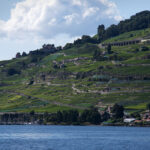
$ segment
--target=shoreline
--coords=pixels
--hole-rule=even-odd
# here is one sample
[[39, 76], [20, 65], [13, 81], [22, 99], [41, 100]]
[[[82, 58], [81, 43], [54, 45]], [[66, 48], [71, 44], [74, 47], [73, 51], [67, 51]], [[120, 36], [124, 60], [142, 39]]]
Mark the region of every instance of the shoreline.
[[0, 123], [0, 126], [6, 126], [4, 125], [12, 126], [16, 126], [14, 125], [21, 126], [93, 126], [108, 127], [150, 127], [150, 125], [140, 125], [126, 124], [111, 124], [107, 125], [101, 124], [97, 125], [93, 124], [61, 124], [49, 123], [45, 124], [31, 123]]

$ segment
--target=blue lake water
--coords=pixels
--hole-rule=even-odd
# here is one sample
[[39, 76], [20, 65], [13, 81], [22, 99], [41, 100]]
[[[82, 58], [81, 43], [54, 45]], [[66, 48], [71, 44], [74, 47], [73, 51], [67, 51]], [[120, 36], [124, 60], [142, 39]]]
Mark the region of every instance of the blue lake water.
[[150, 150], [150, 128], [123, 127], [111, 127], [89, 126], [34, 126], [0, 126], [0, 150]]

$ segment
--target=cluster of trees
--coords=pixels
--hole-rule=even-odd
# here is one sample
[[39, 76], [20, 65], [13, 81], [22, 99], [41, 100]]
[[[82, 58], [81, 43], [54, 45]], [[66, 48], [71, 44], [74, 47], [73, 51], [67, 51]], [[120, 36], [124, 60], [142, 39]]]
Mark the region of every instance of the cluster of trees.
[[146, 106], [146, 107], [149, 111], [150, 113], [150, 104], [149, 102]]
[[65, 49], [69, 49], [75, 46], [76, 47], [80, 46], [82, 44], [88, 43], [97, 44], [98, 43], [97, 39], [91, 37], [87, 35], [83, 35], [82, 37], [74, 41], [74, 43], [68, 43], [62, 48]]
[[114, 104], [113, 108], [112, 106], [111, 114], [110, 114], [106, 111], [105, 111], [102, 113], [99, 112], [97, 108], [93, 107], [92, 107], [89, 109], [87, 109], [80, 113], [76, 110], [63, 111], [59, 111], [51, 116], [49, 118], [47, 114], [47, 120], [45, 121], [50, 122], [62, 123], [70, 124], [74, 123], [81, 124], [86, 123], [95, 124], [97, 125], [101, 123], [102, 122], [106, 121], [110, 119], [116, 120], [118, 119], [122, 119], [124, 115], [124, 107], [122, 105]]
[[17, 74], [21, 74], [21, 71], [29, 66], [30, 63], [36, 63], [43, 59], [44, 57], [48, 55], [56, 52], [62, 50], [62, 47], [61, 46], [57, 47], [56, 48], [54, 44], [44, 44], [41, 49], [38, 49], [34, 51], [30, 51], [28, 55], [26, 52], [23, 52], [22, 54], [18, 52], [16, 55], [16, 58], [19, 58], [29, 56], [28, 58], [29, 59], [25, 61], [23, 60], [19, 62], [14, 63], [13, 65], [8, 68], [4, 69], [3, 72], [4, 72], [9, 76], [11, 76]]
[[149, 51], [149, 48], [146, 46], [142, 46], [139, 51]]
[[54, 44], [44, 44], [41, 49], [33, 50], [35, 51], [30, 51], [28, 55], [29, 55], [30, 59], [31, 64], [32, 63], [36, 63], [43, 59], [45, 56], [49, 55], [62, 50], [62, 47], [61, 46], [57, 47], [56, 48]]
[[[50, 114], [46, 112], [44, 113], [36, 113], [33, 111], [32, 111], [29, 113], [8, 113], [1, 115], [0, 116], [0, 123], [29, 123], [29, 122], [41, 124], [53, 123], [58, 124], [81, 124], [88, 123], [97, 125], [101, 123], [102, 122], [106, 121], [111, 118], [110, 114], [106, 111], [103, 113], [101, 115], [97, 108], [92, 107], [89, 109], [87, 109], [80, 113], [79, 112], [78, 110], [71, 110], [59, 111], [56, 113], [54, 113]], [[117, 104], [115, 104], [112, 109], [112, 114], [113, 119], [121, 119], [124, 115], [124, 107]]]
[[33, 50], [35, 51], [30, 51], [29, 54], [28, 54], [24, 52], [22, 54], [18, 52], [16, 55], [16, 58], [24, 57], [30, 55], [28, 56], [36, 57], [41, 56], [45, 56], [56, 52], [62, 50], [62, 47], [61, 46], [55, 47], [55, 45], [53, 44], [44, 44], [41, 49]]
[[15, 123], [13, 124], [17, 123], [15, 124], [20, 123], [25, 123], [34, 122], [38, 120], [38, 121], [42, 119], [43, 117], [43, 115], [41, 114], [35, 114], [34, 111], [29, 112], [31, 113], [10, 113], [10, 114], [8, 113], [4, 113], [4, 114], [0, 116], [0, 123], [13, 123], [11, 124]]
[[99, 61], [104, 61], [109, 60], [118, 59], [111, 56], [109, 56], [109, 57], [104, 54], [114, 54], [113, 53], [113, 52], [111, 48], [111, 45], [108, 45], [106, 49], [106, 53], [104, 51], [104, 53], [100, 50], [95, 50], [93, 55], [93, 59]]
[[50, 116], [47, 115], [46, 122], [54, 122], [60, 124], [58, 123], [73, 124], [81, 124], [87, 122], [89, 122], [91, 124], [100, 124], [102, 122], [100, 113], [98, 111], [96, 108], [92, 108], [88, 110], [85, 110], [81, 113], [80, 113], [76, 110], [60, 111], [56, 112], [58, 113], [53, 114]]
[[44, 44], [41, 49], [39, 49], [32, 51], [29, 52], [29, 56], [35, 56], [44, 55], [44, 56], [57, 52], [59, 50], [61, 50], [61, 47], [55, 47], [55, 45], [53, 44]]
[[18, 62], [13, 63], [9, 66], [4, 68], [2, 71], [3, 72], [7, 75], [10, 76], [17, 74], [21, 74], [22, 70], [23, 70], [28, 66], [28, 62], [27, 62], [23, 60]]
[[[89, 43], [96, 44], [105, 40], [112, 37], [117, 36], [123, 33], [137, 30], [144, 29], [150, 27], [150, 11], [145, 11], [138, 13], [130, 18], [120, 22], [118, 25], [112, 25], [106, 29], [105, 30], [105, 26], [103, 24], [98, 26], [98, 30], [97, 35], [98, 35], [97, 39], [93, 37], [87, 36], [89, 35], [84, 35], [79, 39], [75, 40], [74, 43], [67, 43], [64, 47], [63, 49], [69, 49], [76, 46], [77, 47], [81, 45], [82, 44]], [[132, 34], [131, 36], [133, 36]]]
[[121, 105], [115, 104], [112, 109], [113, 118], [116, 119], [123, 118], [124, 114], [124, 107]]
[[51, 115], [52, 116], [47, 116], [46, 121], [49, 122], [61, 123], [64, 122], [69, 124], [73, 123], [78, 122], [79, 112], [76, 110], [70, 110], [66, 111], [61, 111], [63, 112], [59, 111], [58, 112]]
[[89, 71], [90, 72], [78, 72], [76, 75], [76, 79], [83, 79], [93, 74], [93, 73]]
[[26, 54], [28, 53], [24, 52], [21, 54], [19, 51], [16, 55], [16, 58], [24, 57], [28, 55]]
[[104, 25], [99, 25], [98, 30], [98, 41], [100, 42], [104, 40], [121, 34], [127, 32], [143, 29], [150, 27], [150, 11], [145, 11], [138, 13], [130, 18], [120, 22], [118, 25], [114, 25], [114, 24], [112, 25], [106, 29]]
[[103, 121], [102, 118], [102, 117], [96, 108], [93, 108], [89, 110], [84, 110], [81, 114], [80, 119], [79, 117], [80, 122], [85, 123], [83, 122], [88, 122], [92, 124], [99, 124]]
[[[93, 60], [100, 61], [113, 61], [111, 60], [117, 61], [121, 61], [126, 60], [126, 57], [120, 56], [116, 53], [112, 51], [111, 46], [112, 45], [109, 45], [107, 46], [105, 51], [100, 50], [102, 49], [96, 50], [95, 49], [93, 56]], [[144, 50], [146, 51], [147, 47], [143, 47], [141, 51], [145, 51]]]
[[2, 122], [9, 123], [7, 122], [16, 123], [29, 123], [29, 122], [41, 124], [48, 123], [54, 123], [59, 124], [63, 123], [68, 124], [78, 124], [88, 122], [92, 124], [100, 124], [102, 120], [101, 121], [101, 116], [97, 109], [93, 108], [89, 110], [84, 110], [80, 115], [78, 111], [79, 110], [73, 110], [59, 111], [56, 113], [54, 113], [50, 114], [46, 112], [43, 114], [38, 114], [33, 111], [32, 111], [29, 113], [22, 113], [4, 114], [0, 116], [0, 123], [4, 123]]
[[108, 60], [107, 59], [107, 57], [103, 57], [105, 56], [101, 53], [103, 52], [99, 50], [95, 50], [93, 56], [93, 60], [102, 61]]
[[17, 74], [20, 74], [22, 72], [20, 70], [13, 68], [9, 68], [7, 71], [7, 75], [10, 76]]

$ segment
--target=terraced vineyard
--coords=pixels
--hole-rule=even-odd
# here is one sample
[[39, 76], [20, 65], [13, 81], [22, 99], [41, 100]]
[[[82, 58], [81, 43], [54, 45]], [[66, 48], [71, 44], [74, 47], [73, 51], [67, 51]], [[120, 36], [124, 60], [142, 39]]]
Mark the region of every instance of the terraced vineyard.
[[[111, 53], [108, 53], [107, 48], [100, 49], [97, 44], [91, 44], [87, 43], [54, 53], [44, 57], [36, 62], [31, 61], [30, 55], [19, 58], [17, 58], [7, 61], [0, 61], [0, 112], [27, 112], [34, 110], [37, 112], [55, 112], [59, 110], [74, 109], [81, 111], [90, 107], [91, 106], [95, 106], [102, 110], [115, 103], [124, 105], [127, 111], [131, 112], [136, 111], [142, 111], [146, 109], [146, 104], [150, 102], [150, 44], [146, 43], [116, 47], [115, 46], [111, 48]], [[103, 42], [114, 41], [119, 41], [126, 40], [132, 33], [132, 39], [148, 36], [150, 29], [143, 30], [126, 33], [112, 39]], [[101, 52], [100, 60], [95, 59], [94, 56], [95, 52]], [[7, 73], [13, 68], [20, 71], [19, 73], [9, 74]]]

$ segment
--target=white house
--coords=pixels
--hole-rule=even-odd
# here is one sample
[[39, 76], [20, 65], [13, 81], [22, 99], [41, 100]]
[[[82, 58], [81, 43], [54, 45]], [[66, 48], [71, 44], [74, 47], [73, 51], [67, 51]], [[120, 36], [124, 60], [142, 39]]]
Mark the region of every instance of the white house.
[[135, 121], [137, 119], [133, 118], [125, 118], [124, 121], [126, 123], [130, 123]]

